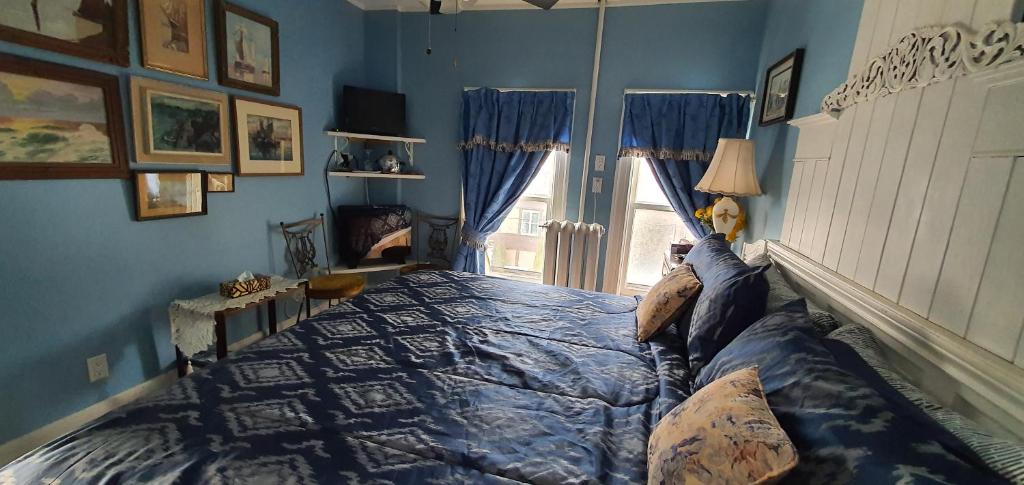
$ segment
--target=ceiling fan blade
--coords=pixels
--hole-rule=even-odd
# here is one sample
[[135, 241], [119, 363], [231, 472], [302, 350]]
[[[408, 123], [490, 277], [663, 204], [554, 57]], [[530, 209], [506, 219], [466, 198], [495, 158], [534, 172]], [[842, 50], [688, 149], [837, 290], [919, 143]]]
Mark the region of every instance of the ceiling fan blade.
[[551, 9], [559, 0], [524, 0], [525, 2], [545, 10]]
[[429, 5], [429, 11], [430, 15], [437, 15], [441, 14], [442, 0], [430, 0]]

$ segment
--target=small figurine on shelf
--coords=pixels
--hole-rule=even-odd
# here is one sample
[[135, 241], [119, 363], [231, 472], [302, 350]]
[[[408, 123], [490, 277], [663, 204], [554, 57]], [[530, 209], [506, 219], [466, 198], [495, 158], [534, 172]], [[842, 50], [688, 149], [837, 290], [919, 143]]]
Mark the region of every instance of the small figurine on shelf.
[[349, 172], [353, 171], [352, 163], [352, 158], [349, 154], [340, 152], [336, 150], [331, 153], [328, 161], [329, 171], [340, 172]]
[[396, 174], [401, 172], [401, 163], [398, 158], [394, 155], [393, 151], [389, 150], [386, 155], [383, 156], [378, 159], [378, 163], [381, 173], [390, 174]]

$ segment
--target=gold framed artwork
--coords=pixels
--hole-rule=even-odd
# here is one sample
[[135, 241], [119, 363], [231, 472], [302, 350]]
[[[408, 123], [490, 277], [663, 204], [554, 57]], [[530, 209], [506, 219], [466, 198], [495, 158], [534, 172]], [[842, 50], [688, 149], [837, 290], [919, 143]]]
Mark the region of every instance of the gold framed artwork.
[[45, 1], [34, 0], [14, 1], [2, 0], [0, 4], [3, 12], [0, 16], [0, 40], [18, 43], [24, 45], [122, 66], [129, 67], [129, 53], [127, 0], [67, 0]]
[[223, 173], [207, 172], [207, 191], [211, 193], [219, 193], [234, 192], [235, 190], [233, 173]]
[[138, 77], [131, 77], [133, 130], [136, 160], [140, 163], [198, 164], [230, 166], [230, 153], [226, 136], [229, 132], [228, 98], [226, 94]]
[[206, 42], [206, 21], [204, 0], [138, 0], [138, 16], [141, 45], [140, 49], [142, 64], [146, 68], [204, 80], [208, 78], [208, 70]]
[[280, 93], [280, 64], [278, 23], [268, 17], [225, 1], [218, 0], [216, 17], [217, 23], [216, 35], [218, 54], [217, 66], [219, 83], [225, 86], [249, 90], [277, 97]]
[[237, 175], [242, 176], [273, 176], [304, 175], [302, 134], [301, 107], [274, 103], [248, 98], [232, 97], [232, 102], [235, 131], [235, 152], [237, 156]]
[[119, 82], [116, 76], [0, 53], [0, 179], [127, 178], [128, 164], [124, 141]]
[[207, 179], [204, 171], [151, 171], [141, 170], [132, 172], [134, 187], [134, 195], [136, 210], [136, 220], [141, 221], [203, 215], [207, 214]]

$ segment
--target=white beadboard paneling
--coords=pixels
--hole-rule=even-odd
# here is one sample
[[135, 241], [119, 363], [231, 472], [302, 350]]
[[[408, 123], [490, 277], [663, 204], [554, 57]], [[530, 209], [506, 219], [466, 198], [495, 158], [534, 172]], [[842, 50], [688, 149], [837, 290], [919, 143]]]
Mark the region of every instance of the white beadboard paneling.
[[870, 288], [874, 285], [892, 214], [896, 197], [901, 183], [903, 169], [906, 159], [918, 112], [919, 103], [922, 93], [921, 89], [901, 92], [896, 96], [896, 103], [890, 130], [876, 183], [874, 196], [872, 200], [864, 233], [854, 279], [858, 284]]
[[1015, 0], [977, 0], [971, 25], [977, 28], [994, 21], [1004, 21], [1012, 19], [1016, 21], [1020, 19], [1018, 14], [1012, 17], [1011, 16], [1014, 10]]
[[967, 331], [967, 339], [1008, 360], [1013, 360], [1024, 325], [1024, 284], [1024, 251], [1020, 250], [1024, 238], [1024, 160], [1018, 158], [1014, 163], [1013, 171], [992, 242]]
[[789, 247], [791, 244], [791, 237], [794, 218], [796, 212], [797, 196], [800, 189], [801, 177], [803, 173], [803, 162], [795, 161], [793, 164], [793, 168], [787, 197], [786, 210], [780, 240]]
[[938, 150], [909, 261], [899, 302], [903, 306], [923, 316], [928, 315], [937, 280], [942, 263], [971, 152], [980, 119], [986, 88], [965, 77], [956, 79], [952, 100]]
[[838, 190], [843, 173], [844, 164], [853, 118], [858, 106], [854, 106], [842, 113], [838, 121], [838, 125], [834, 134], [834, 144], [829, 163], [824, 186], [810, 256], [813, 260], [820, 263], [823, 259], [830, 229], [832, 225], [834, 212]]
[[883, 2], [890, 2], [893, 0], [865, 0], [861, 15], [860, 22], [858, 26], [858, 33], [855, 42], [854, 49], [851, 56], [850, 67], [847, 75], [852, 75], [860, 71], [867, 62], [869, 58], [869, 53], [872, 41], [872, 37], [878, 17], [880, 7]]
[[998, 158], [972, 158], [969, 164], [940, 276], [934, 294], [928, 319], [961, 336], [965, 336], [971, 312], [985, 265], [995, 228], [1002, 206], [1013, 162], [1010, 157]]
[[806, 255], [810, 254], [816, 224], [818, 219], [817, 217], [823, 193], [825, 178], [828, 166], [828, 160], [817, 160], [819, 161], [809, 162], [814, 168], [809, 200], [806, 212], [804, 216], [805, 222], [799, 246], [799, 251]]
[[801, 185], [797, 197], [797, 202], [789, 242], [789, 246], [795, 248], [799, 246], [805, 226], [807, 222], [806, 215], [810, 197], [813, 180], [814, 166], [814, 162], [802, 162], [801, 167], [802, 172], [801, 179]]
[[799, 128], [799, 135], [794, 160], [824, 160], [830, 157], [835, 129], [838, 123], [832, 116], [824, 113], [819, 113], [788, 121], [789, 125]]
[[1024, 332], [1022, 332], [1018, 342], [1017, 355], [1014, 361], [1015, 365], [1024, 368]]
[[974, 150], [974, 156], [1008, 156], [1024, 154], [1024, 138], [1020, 129], [1024, 124], [1024, 79], [1018, 78], [1016, 82], [995, 86], [990, 89], [986, 97], [985, 106]]
[[874, 111], [870, 120], [867, 140], [861, 160], [861, 165], [848, 219], [840, 260], [837, 270], [841, 274], [853, 279], [856, 269], [868, 216], [875, 189], [895, 106], [896, 96], [889, 96], [876, 100]]
[[835, 270], [838, 266], [854, 191], [858, 179], [860, 164], [867, 138], [869, 125], [868, 121], [871, 117], [873, 102], [866, 102], [857, 106], [857, 110], [854, 114], [853, 125], [849, 136], [841, 179], [837, 190], [835, 206], [822, 264], [831, 269]]

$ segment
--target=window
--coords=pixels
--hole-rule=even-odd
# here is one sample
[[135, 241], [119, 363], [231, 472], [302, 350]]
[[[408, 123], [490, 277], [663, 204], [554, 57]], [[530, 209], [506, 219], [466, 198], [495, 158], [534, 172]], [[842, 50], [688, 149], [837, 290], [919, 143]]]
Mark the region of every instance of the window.
[[645, 294], [664, 274], [671, 243], [695, 240], [680, 218], [674, 211], [657, 182], [648, 162], [641, 158], [622, 158], [617, 166], [615, 197], [612, 218], [612, 234], [621, 234], [621, 241], [610, 237], [608, 260], [621, 262], [606, 269], [604, 290], [626, 295]]
[[544, 161], [540, 171], [517, 202], [496, 233], [489, 238], [487, 256], [487, 274], [528, 281], [538, 282], [542, 281], [545, 240], [541, 226], [545, 221], [564, 217], [567, 158], [567, 154], [563, 152], [552, 152]]

